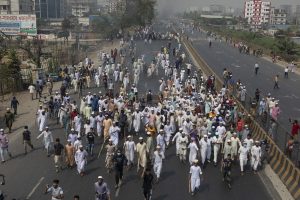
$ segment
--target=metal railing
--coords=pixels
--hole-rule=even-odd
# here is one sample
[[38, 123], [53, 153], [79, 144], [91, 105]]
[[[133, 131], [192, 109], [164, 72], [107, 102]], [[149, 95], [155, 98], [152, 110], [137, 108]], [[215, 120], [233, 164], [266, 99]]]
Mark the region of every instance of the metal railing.
[[[255, 98], [247, 93], [246, 94], [245, 102], [240, 99], [237, 95], [236, 89], [229, 85], [228, 88], [229, 94], [234, 96], [239, 102], [243, 107], [253, 118], [270, 137], [277, 146], [283, 152], [287, 155], [287, 144], [291, 137], [290, 132], [279, 122], [273, 119], [270, 114], [268, 110], [260, 115], [258, 111], [259, 103], [257, 101], [256, 107], [252, 106], [252, 103]], [[197, 62], [201, 65], [200, 67], [204, 74], [209, 75], [215, 75], [215, 87], [218, 91], [223, 87], [224, 82], [208, 65], [204, 60], [200, 57], [190, 41], [184, 37], [182, 38], [187, 47], [185, 48], [189, 48], [192, 55], [197, 58]], [[291, 155], [287, 157], [298, 167], [300, 163], [300, 146], [298, 141], [295, 141], [293, 149]]]

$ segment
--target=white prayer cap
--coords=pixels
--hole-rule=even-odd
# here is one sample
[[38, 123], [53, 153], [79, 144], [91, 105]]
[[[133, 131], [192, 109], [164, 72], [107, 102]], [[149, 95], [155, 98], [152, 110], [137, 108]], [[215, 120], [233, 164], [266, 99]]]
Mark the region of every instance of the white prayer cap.
[[98, 179], [103, 179], [103, 177], [102, 176], [98, 176]]
[[83, 148], [83, 145], [80, 145], [79, 148]]
[[198, 159], [196, 159], [192, 162], [194, 163], [198, 163]]
[[127, 138], [131, 138], [133, 136], [129, 135], [128, 134]]
[[182, 131], [184, 129], [181, 127], [180, 126], [179, 131]]
[[0, 129], [0, 132], [4, 132], [4, 129]]
[[150, 133], [148, 130], [147, 135], [151, 135], [151, 131]]
[[256, 139], [255, 143], [259, 143], [258, 139], [257, 141]]
[[230, 138], [229, 140], [228, 138], [227, 142], [231, 142]]
[[49, 129], [48, 125], [47, 127], [46, 125], [45, 129]]
[[109, 142], [112, 142], [112, 139], [109, 139]]
[[74, 128], [71, 128], [71, 131], [74, 131]]
[[143, 140], [143, 137], [139, 137], [139, 140]]
[[207, 138], [209, 136], [205, 134], [204, 137]]
[[159, 149], [161, 148], [160, 145], [157, 145], [156, 148]]

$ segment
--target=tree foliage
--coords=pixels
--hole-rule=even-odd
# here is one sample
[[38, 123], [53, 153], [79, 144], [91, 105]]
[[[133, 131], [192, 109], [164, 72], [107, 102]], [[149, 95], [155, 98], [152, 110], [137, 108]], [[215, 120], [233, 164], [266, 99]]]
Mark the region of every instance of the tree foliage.
[[117, 33], [120, 29], [123, 30], [130, 27], [135, 26], [144, 26], [151, 23], [155, 17], [155, 10], [156, 0], [124, 0], [125, 4], [125, 7], [121, 6], [120, 7], [121, 10], [117, 10], [113, 12], [106, 15], [101, 15], [92, 22], [92, 29], [96, 32], [102, 33], [107, 36], [107, 35]]
[[300, 57], [300, 47], [288, 37], [284, 37], [284, 38], [277, 39], [276, 46], [277, 50], [278, 48], [279, 53], [285, 60], [289, 62], [292, 61], [296, 60], [299, 55]]

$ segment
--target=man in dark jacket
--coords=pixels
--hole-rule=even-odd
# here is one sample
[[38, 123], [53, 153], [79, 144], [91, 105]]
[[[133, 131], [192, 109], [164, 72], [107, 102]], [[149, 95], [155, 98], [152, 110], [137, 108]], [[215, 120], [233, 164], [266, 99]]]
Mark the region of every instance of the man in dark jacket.
[[17, 115], [17, 108], [19, 104], [19, 103], [15, 96], [14, 96], [12, 100], [11, 101], [11, 108], [15, 109], [14, 110], [14, 115]]
[[122, 108], [119, 118], [119, 126], [121, 130], [120, 133], [120, 138], [124, 138], [126, 137], [125, 132], [125, 128], [127, 124], [127, 115], [126, 115], [124, 110]]
[[32, 151], [34, 148], [31, 142], [31, 133], [28, 129], [28, 126], [26, 126], [24, 127], [23, 136], [23, 142], [24, 146], [25, 154], [27, 154], [27, 146], [31, 147]]
[[121, 185], [120, 181], [121, 183], [123, 176], [123, 171], [124, 165], [127, 165], [127, 160], [124, 154], [123, 155], [120, 149], [118, 149], [116, 154], [114, 155], [113, 160], [115, 168], [115, 180], [116, 184], [115, 188], [117, 188]]

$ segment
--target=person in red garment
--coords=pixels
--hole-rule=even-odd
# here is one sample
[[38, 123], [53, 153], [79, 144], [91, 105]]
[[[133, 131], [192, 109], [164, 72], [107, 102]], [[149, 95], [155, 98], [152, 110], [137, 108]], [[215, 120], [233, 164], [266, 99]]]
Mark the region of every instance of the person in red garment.
[[[295, 140], [298, 141], [298, 134], [300, 129], [300, 125], [298, 124], [298, 120], [294, 120], [292, 124], [292, 126], [291, 133]], [[288, 120], [291, 122], [291, 119]]]

